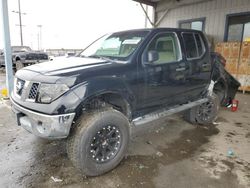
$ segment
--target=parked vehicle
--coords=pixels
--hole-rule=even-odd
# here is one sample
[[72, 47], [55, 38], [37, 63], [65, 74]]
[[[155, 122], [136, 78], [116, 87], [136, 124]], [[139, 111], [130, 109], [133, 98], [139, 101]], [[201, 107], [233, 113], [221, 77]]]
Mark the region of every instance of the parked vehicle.
[[185, 111], [185, 119], [192, 123], [205, 124], [211, 124], [216, 118], [219, 106], [219, 100], [223, 99], [216, 94], [224, 88], [218, 86], [223, 82], [228, 89], [224, 91], [223, 100], [233, 99], [239, 85], [233, 78], [227, 76], [223, 66], [217, 62], [217, 56], [212, 60], [207, 41], [202, 32], [191, 30], [163, 28], [134, 30], [119, 32], [103, 36], [90, 45], [76, 57], [65, 58], [26, 67], [16, 73], [14, 90], [11, 95], [12, 108], [16, 115], [18, 124], [33, 134], [41, 137], [50, 139], [67, 138], [67, 152], [75, 167], [88, 176], [95, 176], [105, 173], [117, 166], [123, 158], [127, 150], [132, 126], [143, 126], [145, 122], [149, 122], [164, 116], [179, 112]]
[[[11, 47], [12, 51], [12, 57], [13, 67], [17, 69], [15, 70], [19, 70], [24, 67], [30, 65], [43, 62], [49, 60], [47, 53], [33, 51], [30, 47], [26, 46], [13, 46]], [[3, 67], [5, 66], [4, 57], [4, 52], [0, 53], [0, 66]]]

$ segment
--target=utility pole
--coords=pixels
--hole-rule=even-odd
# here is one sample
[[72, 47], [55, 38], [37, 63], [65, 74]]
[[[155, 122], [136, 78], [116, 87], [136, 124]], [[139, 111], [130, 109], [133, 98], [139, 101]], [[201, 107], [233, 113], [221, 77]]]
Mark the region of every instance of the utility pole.
[[37, 25], [38, 29], [39, 27], [38, 36], [38, 50], [41, 50], [42, 48], [42, 25]]
[[11, 48], [10, 39], [9, 25], [8, 10], [8, 1], [6, 0], [0, 0], [0, 16], [2, 23], [2, 27], [4, 43], [4, 53], [6, 72], [6, 85], [8, 89], [8, 95], [10, 96], [11, 91], [13, 91], [13, 87], [14, 83], [13, 79], [12, 60]]
[[22, 29], [22, 25], [21, 12], [20, 0], [18, 0], [19, 13], [19, 17], [20, 31], [21, 45], [22, 47], [23, 45], [23, 40]]
[[[146, 15], [145, 16], [145, 28], [147, 28], [148, 19]], [[144, 5], [146, 6], [145, 10], [147, 15], [148, 13], [148, 5]]]
[[19, 11], [12, 11], [13, 13], [17, 13], [19, 15], [19, 19], [20, 33], [21, 46], [23, 46], [23, 35], [22, 26], [23, 28], [22, 21], [22, 15], [26, 15], [26, 13], [22, 13], [21, 10], [21, 5], [20, 0], [18, 0], [18, 7]]
[[39, 33], [37, 33], [37, 49], [39, 52], [40, 46], [40, 45], [39, 42], [40, 44], [39, 37]]

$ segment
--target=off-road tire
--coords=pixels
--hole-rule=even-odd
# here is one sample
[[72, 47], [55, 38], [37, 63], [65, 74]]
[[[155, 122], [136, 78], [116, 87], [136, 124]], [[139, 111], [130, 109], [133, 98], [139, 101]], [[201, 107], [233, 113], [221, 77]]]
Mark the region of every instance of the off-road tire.
[[[127, 150], [129, 141], [129, 122], [125, 115], [118, 111], [111, 108], [105, 108], [103, 109], [95, 110], [91, 112], [85, 114], [80, 117], [77, 121], [73, 130], [70, 136], [67, 140], [67, 151], [69, 159], [70, 159], [75, 167], [82, 172], [83, 175], [90, 176], [97, 176], [106, 173], [114, 168], [120, 163], [124, 156]], [[116, 154], [112, 156], [113, 158], [104, 162], [100, 162], [96, 161], [97, 159], [93, 158], [91, 151], [93, 151], [91, 148], [93, 144], [93, 140], [97, 134], [111, 124], [111, 128], [116, 127], [116, 130], [119, 130], [119, 138], [120, 143], [119, 148], [117, 147], [115, 152]], [[101, 143], [100, 146], [104, 147]], [[108, 129], [104, 131], [105, 133]]]
[[[212, 96], [208, 97], [209, 99], [209, 101], [203, 104], [192, 108], [188, 110], [184, 113], [184, 119], [189, 122], [193, 124], [208, 125], [212, 124], [215, 120], [216, 120], [219, 109], [220, 104], [219, 97], [214, 93], [213, 92]], [[208, 115], [207, 118], [204, 114], [204, 113]]]
[[24, 66], [24, 64], [19, 60], [17, 61], [16, 61], [15, 65], [16, 63], [16, 71], [17, 71], [23, 68]]

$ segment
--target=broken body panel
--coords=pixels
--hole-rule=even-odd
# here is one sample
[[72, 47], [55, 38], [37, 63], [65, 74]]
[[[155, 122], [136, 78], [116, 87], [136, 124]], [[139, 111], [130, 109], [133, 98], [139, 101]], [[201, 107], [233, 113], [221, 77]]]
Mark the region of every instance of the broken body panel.
[[238, 81], [225, 69], [225, 65], [226, 61], [219, 53], [213, 52], [211, 54], [211, 60], [213, 68], [212, 71], [212, 80], [214, 80], [217, 84], [219, 87], [215, 89], [217, 89], [223, 91], [223, 95], [224, 95], [221, 100], [221, 105], [226, 106], [232, 103], [232, 99], [233, 100], [240, 85], [239, 81]]

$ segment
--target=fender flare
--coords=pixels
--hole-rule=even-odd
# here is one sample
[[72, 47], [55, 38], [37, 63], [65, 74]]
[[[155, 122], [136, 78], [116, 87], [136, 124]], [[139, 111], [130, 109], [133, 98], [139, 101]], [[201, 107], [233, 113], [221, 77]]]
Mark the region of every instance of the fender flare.
[[124, 101], [125, 102], [129, 112], [128, 116], [130, 120], [131, 116], [132, 118], [131, 111], [134, 109], [135, 105], [135, 97], [132, 91], [130, 90], [128, 85], [123, 79], [115, 77], [97, 77], [92, 79], [88, 80], [83, 83], [79, 84], [73, 88], [72, 89], [75, 94], [79, 97], [79, 104], [77, 105], [77, 109], [80, 110], [84, 104], [88, 101], [96, 97], [103, 95], [109, 94], [113, 94], [121, 97]]

